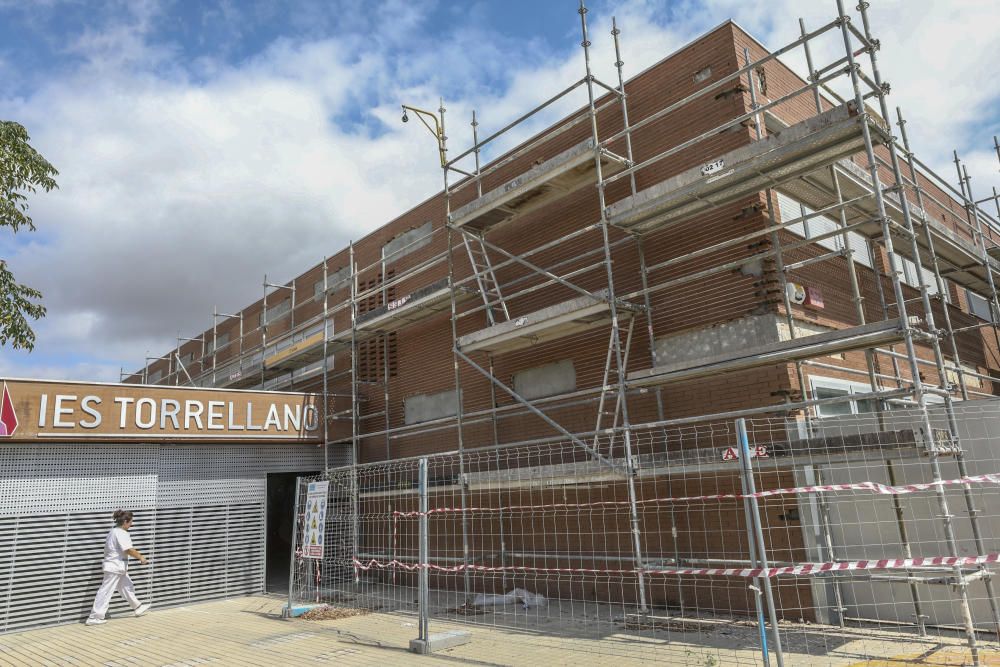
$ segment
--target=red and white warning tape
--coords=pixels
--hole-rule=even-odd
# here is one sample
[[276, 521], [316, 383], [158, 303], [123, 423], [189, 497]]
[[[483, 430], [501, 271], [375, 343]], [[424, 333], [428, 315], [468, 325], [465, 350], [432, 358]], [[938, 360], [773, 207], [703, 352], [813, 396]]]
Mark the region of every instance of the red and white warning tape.
[[[639, 499], [635, 503], [642, 505], [651, 504], [705, 501], [737, 500], [785, 495], [797, 495], [843, 491], [868, 491], [881, 495], [900, 495], [957, 485], [988, 484], [1000, 484], [1000, 472], [931, 482], [892, 486], [872, 481], [837, 484], [828, 484], [763, 490], [752, 494], [737, 493]], [[427, 515], [444, 514], [467, 512], [506, 512], [625, 506], [629, 505], [629, 500], [601, 501], [581, 503], [560, 503], [533, 505], [518, 505], [485, 507], [442, 507], [428, 510]], [[410, 511], [406, 512], [394, 511], [391, 516], [406, 518], [418, 517], [423, 514], [418, 511]]]
[[554, 568], [524, 566], [504, 566], [498, 567], [470, 564], [447, 565], [405, 563], [398, 560], [385, 561], [371, 560], [364, 562], [354, 558], [354, 564], [357, 569], [368, 571], [374, 569], [399, 569], [407, 571], [418, 571], [422, 569], [440, 573], [452, 573], [465, 571], [616, 575], [673, 575], [696, 576], [731, 576], [751, 578], [785, 575], [807, 576], [842, 571], [893, 570], [904, 570], [921, 567], [936, 566], [960, 567], [1000, 562], [1000, 552], [979, 556], [957, 557], [933, 557], [852, 561], [844, 562], [806, 563], [790, 566], [763, 568], [666, 568], [632, 569]]

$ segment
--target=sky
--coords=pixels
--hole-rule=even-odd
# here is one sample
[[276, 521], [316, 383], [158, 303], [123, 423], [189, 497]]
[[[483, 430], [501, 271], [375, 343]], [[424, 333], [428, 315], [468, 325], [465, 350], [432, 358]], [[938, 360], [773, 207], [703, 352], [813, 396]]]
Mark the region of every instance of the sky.
[[[263, 281], [285, 282], [439, 191], [441, 178], [433, 139], [418, 125], [400, 123], [400, 103], [434, 109], [444, 97], [453, 147], [472, 143], [468, 122], [475, 108], [484, 134], [497, 129], [584, 75], [577, 0], [452, 2], [407, 1], [145, 0], [0, 0], [0, 118], [25, 124], [34, 145], [59, 171], [59, 190], [30, 197], [36, 233], [0, 231], [0, 254], [20, 281], [42, 291], [48, 315], [34, 325], [38, 339], [33, 353], [0, 348], [0, 376], [109, 381], [176, 346], [176, 336], [194, 336], [211, 327], [213, 307], [231, 313], [262, 297]], [[968, 163], [979, 199], [1000, 183], [992, 136], [1000, 133], [1000, 92], [993, 72], [1000, 55], [1000, 5], [993, 0], [870, 0], [882, 78], [891, 84], [890, 105], [902, 107], [916, 153], [953, 183], [952, 149]], [[814, 29], [837, 15], [834, 0], [592, 0], [587, 14], [597, 77], [614, 82], [611, 16], [619, 21], [625, 75], [629, 78], [730, 17], [773, 50], [797, 38], [799, 16]], [[510, 142], [525, 137], [586, 102], [573, 96], [510, 136]], [[818, 62], [839, 58], [839, 32], [815, 44]], [[802, 57], [794, 54], [785, 61], [802, 71]]]

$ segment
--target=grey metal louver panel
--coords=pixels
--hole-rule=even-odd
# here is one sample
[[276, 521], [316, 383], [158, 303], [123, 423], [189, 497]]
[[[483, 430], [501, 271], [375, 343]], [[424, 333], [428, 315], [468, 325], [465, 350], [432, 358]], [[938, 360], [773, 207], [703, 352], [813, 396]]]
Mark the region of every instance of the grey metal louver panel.
[[212, 598], [237, 596], [260, 592], [263, 583], [264, 515], [263, 503], [231, 506], [204, 506], [172, 509], [158, 512], [156, 524], [156, 547], [153, 556], [154, 602], [159, 607]]
[[[106, 512], [85, 514], [67, 514], [44, 517], [32, 516], [0, 519], [0, 598], [4, 601], [0, 619], [0, 628], [7, 631], [40, 624], [77, 621], [86, 616], [102, 579], [101, 560], [104, 537], [112, 525]], [[137, 544], [147, 544], [153, 531], [151, 512], [148, 525], [141, 525], [142, 513], [137, 513], [137, 524], [132, 535]], [[150, 592], [149, 573], [135, 568], [131, 573], [140, 597], [148, 597]], [[111, 614], [127, 611], [127, 605], [119, 598], [112, 601]]]
[[[0, 632], [82, 620], [89, 612], [102, 577], [101, 562], [104, 538], [111, 527], [112, 510], [122, 507], [137, 513], [132, 535], [136, 547], [153, 558], [151, 566], [132, 565], [130, 572], [141, 600], [153, 602], [158, 608], [208, 599], [257, 593], [263, 589], [266, 476], [269, 472], [300, 472], [323, 469], [323, 448], [285, 443], [250, 445], [193, 444], [175, 445], [85, 443], [68, 445], [6, 445], [0, 458]], [[126, 603], [117, 594], [112, 600], [111, 615], [129, 613]], [[330, 449], [333, 465], [348, 456], [347, 448]]]
[[55, 512], [77, 512], [100, 511], [108, 516], [125, 501], [134, 510], [155, 506], [159, 448], [155, 445], [93, 445], [88, 443], [69, 445], [25, 445], [5, 446], [0, 461], [0, 516], [46, 515]]
[[330, 445], [328, 451], [328, 459], [329, 463], [328, 468], [333, 469], [349, 465], [352, 463], [352, 453], [350, 443], [342, 444]]
[[197, 498], [198, 504], [215, 505], [235, 503], [264, 502], [266, 489], [266, 474], [270, 472], [320, 470], [323, 464], [323, 447], [258, 444], [208, 448], [204, 445], [183, 445], [163, 446], [160, 457], [157, 507], [162, 508], [192, 506], [192, 499]]

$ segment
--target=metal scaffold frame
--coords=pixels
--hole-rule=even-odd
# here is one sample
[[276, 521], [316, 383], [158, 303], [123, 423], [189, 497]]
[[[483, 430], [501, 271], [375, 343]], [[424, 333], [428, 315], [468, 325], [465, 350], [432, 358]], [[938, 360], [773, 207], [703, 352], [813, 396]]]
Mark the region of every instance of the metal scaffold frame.
[[[434, 244], [435, 253], [390, 277], [388, 257], [360, 267], [353, 242], [348, 250], [347, 297], [332, 304], [325, 258], [322, 312], [296, 325], [296, 283], [265, 285], [260, 331], [244, 331], [243, 314], [214, 313], [211, 337], [188, 338], [203, 345], [197, 375], [174, 353], [167, 356], [166, 383], [267, 387], [279, 374], [321, 354], [323, 403], [329, 411], [331, 395], [350, 399], [350, 409], [327, 413], [323, 431], [329, 447], [331, 423], [349, 417], [352, 466], [360, 464], [362, 444], [383, 440], [385, 460], [395, 459], [394, 441], [453, 431], [462, 592], [468, 605], [474, 596], [470, 514], [477, 488], [467, 465], [471, 451], [494, 447], [498, 464], [504, 447], [564, 442], [600, 476], [623, 483], [629, 515], [629, 536], [639, 615], [651, 614], [646, 588], [644, 530], [639, 488], [647, 477], [634, 442], [636, 429], [662, 429], [770, 414], [800, 421], [804, 441], [821, 440], [823, 409], [871, 400], [881, 429], [890, 430], [893, 410], [902, 404], [918, 415], [911, 448], [923, 457], [950, 566], [949, 578], [905, 571], [915, 632], [927, 635], [925, 586], [947, 583], [962, 614], [962, 631], [974, 664], [980, 664], [980, 633], [970, 610], [969, 581], [983, 581], [996, 634], [1000, 638], [1000, 612], [987, 562], [967, 565], [942, 465], [957, 465], [960, 480], [969, 478], [955, 404], [992, 393], [1000, 378], [963, 363], [959, 343], [990, 328], [999, 349], [1000, 196], [975, 200], [967, 171], [956, 154], [957, 190], [914, 155], [898, 106], [895, 138], [866, 1], [859, 4], [860, 28], [837, 0], [837, 17], [811, 32], [800, 19], [798, 39], [759, 58], [743, 47], [731, 70], [639, 119], [630, 118], [617, 21], [611, 20], [617, 84], [606, 84], [593, 73], [586, 6], [579, 6], [584, 76], [491, 135], [480, 139], [477, 113], [471, 113], [472, 146], [450, 158], [443, 99], [435, 112], [403, 104], [434, 136], [443, 179], [444, 223], [408, 245]], [[659, 357], [653, 322], [665, 294], [714, 278], [750, 270], [757, 264], [763, 296], [785, 337], [723, 354], [666, 361]], [[390, 409], [390, 336], [428, 317], [450, 314], [454, 415], [413, 424], [394, 424]], [[531, 399], [496, 374], [496, 359], [572, 335], [608, 338], [596, 386]], [[668, 392], [681, 383], [780, 364], [794, 371], [793, 392], [777, 403], [691, 416], [673, 415]], [[795, 279], [805, 267], [844, 261], [852, 322], [817, 332], [796, 316]], [[684, 255], [650, 255], [651, 236], [756, 196], [760, 223], [735, 236], [718, 236]], [[495, 232], [592, 186], [598, 209], [572, 230], [519, 249], [508, 248]], [[727, 120], [651, 155], [636, 156], [643, 133], [709, 98], [734, 92], [741, 105]], [[740, 470], [752, 567], [770, 568], [759, 512], [746, 423], [741, 420], [736, 439], [744, 454]], [[586, 90], [586, 103], [567, 119], [484, 165], [481, 158], [577, 90]], [[808, 79], [768, 97], [761, 72], [799, 49], [808, 67]], [[757, 600], [764, 645], [781, 666], [782, 647], [770, 578], [764, 577]], [[816, 369], [858, 375], [868, 390], [834, 398], [819, 395], [808, 381]], [[993, 319], [966, 326], [948, 285], [987, 293]], [[290, 331], [267, 339], [267, 290], [290, 290]], [[536, 420], [549, 429], [547, 435], [510, 442], [500, 436], [501, 420], [515, 416]], [[972, 486], [964, 483], [961, 503], [979, 556], [989, 552]], [[361, 554], [363, 493], [355, 477], [349, 488], [355, 560]], [[381, 376], [360, 378], [358, 357], [360, 344], [380, 346]], [[467, 410], [462, 390], [470, 375], [490, 392], [490, 408]], [[813, 42], [825, 36], [842, 42], [843, 55], [826, 64], [814, 62]], [[591, 429], [568, 428], [558, 416], [566, 406], [593, 408]], [[913, 554], [905, 508], [894, 496], [895, 529], [905, 558]], [[393, 288], [446, 266], [447, 285], [432, 281], [397, 299]], [[807, 97], [815, 115], [780, 126], [782, 106]], [[657, 420], [634, 422], [631, 405], [651, 390]], [[614, 269], [619, 255], [634, 251], [640, 268], [638, 283]], [[821, 537], [830, 561], [836, 561], [827, 505], [820, 501]], [[731, 150], [703, 153], [706, 141], [744, 133], [746, 141]], [[239, 338], [218, 346], [218, 318], [239, 320]], [[236, 379], [217, 363], [220, 348], [236, 345]], [[850, 352], [864, 353], [864, 370], [820, 358]], [[538, 309], [525, 310], [539, 293], [570, 295]], [[629, 360], [644, 323], [649, 357]], [[677, 550], [678, 520], [671, 505], [666, 518]], [[645, 179], [671, 162], [694, 165], [698, 165]], [[491, 437], [469, 441], [470, 428], [489, 425]], [[381, 412], [363, 408], [381, 384]], [[835, 609], [842, 627], [845, 607], [838, 578]], [[780, 198], [797, 198], [798, 216], [781, 209]], [[390, 552], [395, 562], [398, 526], [388, 525]], [[589, 127], [589, 137], [566, 148], [572, 132]], [[337, 354], [350, 354], [348, 371], [330, 366]], [[512, 166], [538, 155], [532, 164], [508, 179]], [[866, 281], [875, 287], [879, 303], [866, 304]], [[930, 409], [942, 405], [946, 428], [932, 419]], [[832, 223], [818, 234], [797, 233], [823, 221]], [[692, 610], [679, 584], [681, 614]], [[260, 335], [260, 344], [244, 347], [245, 336]], [[915, 281], [903, 272], [907, 262], [916, 267]], [[994, 218], [981, 207], [990, 201], [998, 208]], [[883, 458], [891, 477], [895, 451]], [[350, 322], [338, 331], [332, 325], [338, 316]], [[569, 259], [556, 255], [560, 248], [574, 249]], [[688, 310], [666, 313], [680, 321]], [[719, 303], [734, 296], [719, 290]]]
[[[820, 399], [809, 399], [803, 366], [810, 364], [810, 360], [841, 349], [860, 349], [864, 351], [869, 385], [877, 390], [871, 395], [879, 400], [879, 411], [887, 409], [890, 399], [908, 398], [925, 414], [924, 434], [934, 433], [927, 411], [926, 396], [930, 395], [944, 400], [950, 415], [954, 398], [947, 379], [950, 373], [957, 375], [963, 400], [969, 397], [964, 378], [967, 372], [961, 365], [947, 304], [944, 305], [945, 330], [937, 329], [928, 286], [922, 278], [919, 282], [919, 300], [925, 319], [926, 330], [916, 328], [914, 320], [909, 317], [900, 271], [895, 269], [889, 272], [893, 303], [887, 303], [883, 298], [883, 317], [891, 321], [890, 308], [895, 309], [896, 329], [885, 341], [874, 335], [870, 341], [859, 335], [854, 342], [830, 335], [828, 342], [820, 341], [824, 336], [804, 336], [809, 340], [796, 344], [797, 335], [786, 275], [790, 267], [784, 266], [780, 232], [783, 226], [787, 227], [821, 214], [832, 213], [838, 217], [838, 229], [828, 236], [840, 236], [844, 248], [849, 249], [848, 233], [866, 226], [880, 228], [875, 234], [885, 251], [890, 268], [899, 266], [893, 243], [894, 237], [910, 247], [904, 250], [904, 256], [911, 257], [922, 269], [921, 250], [918, 245], [917, 227], [914, 223], [907, 197], [907, 184], [915, 194], [938, 294], [945, 294], [946, 286], [934, 247], [931, 221], [923, 206], [924, 189], [919, 185], [915, 158], [909, 148], [901, 114], [897, 109], [897, 115], [904, 144], [901, 151], [885, 124], [890, 115], [885, 99], [889, 88], [883, 85], [877, 62], [878, 43], [871, 33], [868, 16], [868, 3], [862, 2], [858, 8], [862, 18], [863, 32], [852, 25], [841, 0], [837, 0], [838, 18], [817, 31], [809, 34], [800, 19], [801, 36], [798, 41], [756, 62], [751, 61], [748, 49], [744, 49], [743, 67], [730, 77], [737, 79], [745, 76], [750, 99], [750, 112], [726, 125], [752, 120], [758, 142], [763, 139], [763, 112], [807, 90], [813, 93], [817, 114], [823, 115], [824, 109], [821, 91], [831, 94], [844, 103], [827, 85], [836, 77], [846, 75], [853, 89], [853, 99], [844, 106], [854, 105], [852, 115], [859, 115], [863, 148], [868, 167], [871, 186], [867, 195], [845, 200], [840, 185], [840, 165], [829, 159], [818, 166], [827, 170], [834, 188], [835, 202], [810, 214], [803, 206], [801, 218], [779, 222], [775, 217], [776, 199], [771, 187], [764, 188], [770, 224], [767, 232], [773, 248], [768, 253], [775, 261], [785, 319], [791, 338], [789, 345], [776, 346], [771, 362], [784, 360], [793, 361], [804, 400], [783, 407], [801, 409], [822, 403]], [[668, 157], [706, 137], [718, 133], [727, 126], [716, 127], [700, 136], [639, 164], [633, 162], [631, 134], [638, 128], [690, 102], [692, 98], [710, 91], [725, 79], [652, 115], [630, 128], [622, 74], [617, 25], [613, 25], [619, 86], [615, 89], [597, 80], [591, 72], [585, 7], [581, 1], [580, 11], [582, 38], [586, 75], [577, 85], [586, 84], [589, 102], [587, 108], [592, 130], [591, 145], [593, 149], [600, 216], [597, 226], [602, 232], [603, 257], [607, 275], [607, 291], [602, 295], [609, 305], [611, 338], [604, 374], [604, 387], [612, 387], [616, 396], [614, 424], [609, 431], [622, 433], [624, 438], [626, 469], [622, 472], [629, 481], [629, 496], [632, 510], [635, 559], [638, 570], [639, 608], [642, 613], [647, 612], [643, 589], [641, 536], [637, 518], [629, 441], [630, 427], [627, 404], [629, 380], [626, 376], [627, 348], [624, 352], [618, 310], [622, 302], [642, 296], [647, 316], [650, 311], [648, 273], [663, 266], [648, 266], [642, 253], [642, 230], [634, 236], [641, 255], [643, 285], [641, 290], [618, 297], [615, 288], [612, 267], [612, 243], [608, 233], [610, 212], [605, 200], [605, 191], [610, 184], [624, 177], [629, 177], [632, 199], [636, 198], [636, 173], [644, 167]], [[501, 189], [483, 195], [479, 154], [486, 144], [546, 107], [576, 86], [572, 86], [556, 97], [547, 101], [502, 130], [482, 141], [477, 136], [478, 121], [473, 114], [473, 147], [451, 160], [447, 160], [447, 138], [444, 131], [444, 106], [439, 107], [440, 116], [434, 116], [444, 178], [449, 233], [460, 233], [473, 267], [473, 277], [483, 296], [484, 310], [489, 324], [495, 328], [494, 307], [501, 304], [506, 315], [507, 305], [495, 276], [496, 268], [488, 262], [487, 248], [502, 254], [508, 262], [512, 261], [535, 271], [549, 279], [550, 284], [561, 284], [584, 294], [588, 293], [565, 278], [531, 263], [488, 242], [485, 237], [489, 225], [506, 222], [518, 216], [518, 212], [509, 210], [491, 220], [488, 210], [477, 218], [486, 221], [480, 229], [470, 232], [470, 221], [477, 221], [475, 201], [460, 209], [457, 216], [452, 214], [450, 204], [454, 189], [450, 185], [448, 176], [451, 169], [467, 178], [462, 185], [475, 184], [479, 199], [500, 207], [516, 196], [517, 180], [539, 180], [538, 175], [530, 173], [510, 182]], [[801, 44], [810, 72], [810, 82], [805, 88], [763, 105], [759, 104], [753, 73], [765, 62]], [[453, 307], [453, 335], [455, 339], [455, 384], [460, 387], [459, 359], [463, 361], [488, 378], [492, 386], [501, 388], [572, 441], [576, 442], [594, 456], [600, 458], [600, 453], [585, 444], [511, 389], [463, 352], [463, 342], [468, 348], [473, 336], [458, 337], [456, 324], [461, 314]], [[975, 229], [976, 248], [984, 267], [994, 308], [1000, 313], [993, 277], [993, 271], [982, 232], [982, 222], [977, 205], [967, 187], [967, 176], [960, 168], [959, 173], [962, 200], [967, 214], [969, 226]], [[620, 132], [602, 141], [598, 132], [598, 107], [594, 94], [594, 85], [602, 87], [620, 100], [624, 127]], [[829, 30], [839, 30], [843, 37], [845, 57], [820, 71], [814, 70], [809, 40]], [[959, 463], [962, 475], [966, 475], [957, 427], [952, 419], [949, 423], [949, 438], [944, 446], [928, 436], [927, 453], [934, 481], [942, 480], [939, 457], [954, 457]], [[847, 250], [820, 257], [820, 261], [838, 257], [846, 257], [851, 294], [859, 329], [872, 328], [867, 322], [852, 250]], [[960, 567], [955, 567], [956, 586], [965, 615], [965, 632], [974, 662], [979, 665], [976, 631], [970, 615], [964, 575]], [[876, 370], [876, 356], [887, 351], [877, 346], [883, 342], [902, 342], [905, 350], [903, 355], [889, 351], [896, 370], [894, 376], [896, 387], [885, 388], [884, 376]], [[917, 342], [931, 347], [934, 367], [942, 384], [938, 387], [928, 386], [922, 380], [919, 365], [928, 363], [917, 355], [915, 346]], [[960, 552], [952, 525], [952, 515], [943, 491], [940, 487], [937, 496], [945, 533], [954, 556]], [[862, 199], [872, 199], [876, 214], [864, 223], [848, 223], [848, 210]], [[979, 553], [985, 552], [982, 537], [978, 528], [977, 511], [966, 486], [966, 510], [972, 524]], [[918, 631], [923, 635], [926, 631], [920, 609], [919, 591], [911, 580], [910, 588]], [[1000, 619], [991, 580], [987, 573], [983, 578], [986, 583], [996, 630], [1000, 633]], [[608, 156], [626, 167], [606, 178], [601, 171]], [[471, 152], [475, 157], [475, 168], [473, 172], [462, 171], [453, 165]], [[458, 389], [458, 450], [461, 461], [463, 448], [461, 393]], [[610, 142], [622, 138], [626, 141], [626, 157], [617, 156], [608, 149]], [[947, 339], [951, 346], [953, 366], [949, 367], [940, 348], [939, 335]], [[893, 220], [888, 213], [886, 199], [893, 194], [902, 219]], [[889, 166], [894, 186], [883, 186], [879, 171], [880, 165]], [[483, 250], [481, 256], [487, 259], [481, 271], [469, 243], [477, 243]], [[858, 55], [868, 55], [871, 75], [866, 75], [856, 60]], [[909, 367], [909, 380], [904, 380], [898, 370], [897, 359], [904, 359]], [[900, 151], [907, 158], [910, 175], [909, 181], [903, 176], [899, 157]], [[871, 100], [877, 101], [881, 118], [868, 113], [866, 103]], [[740, 368], [740, 365], [723, 365], [705, 372], [712, 374]], [[598, 412], [598, 423], [594, 430], [600, 432], [602, 408], [606, 391], [601, 391]], [[662, 397], [657, 386], [657, 403], [661, 421], [670, 423], [664, 419]], [[888, 161], [874, 150], [877, 144], [883, 144], [888, 150]], [[463, 527], [463, 542], [467, 542], [464, 522], [465, 490], [464, 485], [462, 489]], [[907, 554], [909, 550], [904, 527], [900, 521], [901, 535]], [[504, 198], [492, 197], [495, 201], [489, 202], [492, 194], [505, 191]], [[636, 205], [619, 202], [617, 211]], [[608, 377], [618, 374], [616, 384], [609, 386]], [[449, 268], [453, 270], [454, 260], [449, 255]], [[565, 153], [554, 160], [566, 162]], [[509, 155], [501, 163], [514, 159], [515, 155]], [[526, 148], [532, 148], [540, 139], [528, 144]], [[467, 544], [463, 549], [467, 564]], [[780, 639], [777, 646], [780, 665]], [[555, 313], [544, 313], [550, 320]], [[841, 64], [846, 65], [842, 70], [835, 69]], [[998, 218], [1000, 218], [1000, 199], [998, 203]], [[466, 575], [466, 592], [468, 596], [468, 579]], [[693, 376], [689, 375], [677, 378], [682, 380]], [[743, 266], [745, 260], [733, 264]], [[652, 336], [651, 323], [647, 328]], [[449, 252], [454, 248], [449, 241]], [[564, 242], [564, 238], [551, 243]], [[794, 267], [804, 266], [804, 261]], [[809, 165], [815, 171], [817, 165]], [[1000, 143], [997, 148], [1000, 156]]]

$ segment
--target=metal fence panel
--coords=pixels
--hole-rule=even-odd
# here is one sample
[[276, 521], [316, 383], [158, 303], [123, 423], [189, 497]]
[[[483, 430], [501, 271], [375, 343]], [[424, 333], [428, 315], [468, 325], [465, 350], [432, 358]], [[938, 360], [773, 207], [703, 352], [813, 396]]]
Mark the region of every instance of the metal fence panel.
[[[537, 443], [427, 455], [427, 510], [421, 511], [417, 458], [334, 468], [319, 477], [330, 482], [326, 549], [321, 559], [295, 558], [292, 598], [411, 615], [420, 607], [419, 575], [426, 572], [429, 588], [425, 605], [432, 627], [439, 620], [532, 634], [532, 641], [555, 645], [575, 636], [596, 652], [683, 664], [763, 664], [782, 664], [785, 655], [877, 659], [908, 654], [936, 641], [962, 656], [964, 636], [954, 630], [964, 614], [959, 589], [966, 589], [980, 645], [996, 645], [997, 617], [988, 582], [1000, 554], [1000, 407], [994, 402], [957, 406], [960, 451], [948, 434], [947, 412], [932, 408], [929, 423], [919, 410], [902, 409], [819, 420], [747, 419], [745, 443], [741, 443], [739, 420], [631, 428], [635, 500], [629, 498], [621, 432], [597, 439], [596, 456], [571, 442]], [[953, 553], [942, 527], [941, 496], [948, 502], [961, 551]], [[420, 559], [421, 520], [426, 520], [427, 558]]]

